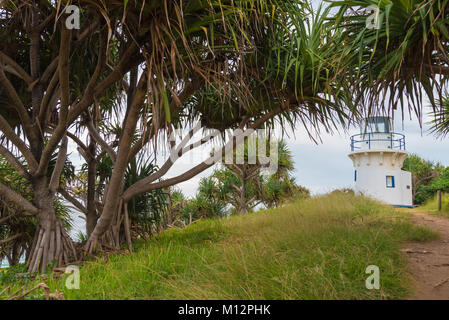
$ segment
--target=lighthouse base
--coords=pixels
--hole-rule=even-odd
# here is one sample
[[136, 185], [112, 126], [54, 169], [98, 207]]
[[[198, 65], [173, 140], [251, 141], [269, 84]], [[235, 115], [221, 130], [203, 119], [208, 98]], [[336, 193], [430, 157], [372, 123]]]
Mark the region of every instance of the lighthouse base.
[[412, 176], [410, 172], [401, 170], [403, 160], [407, 157], [407, 153], [402, 151], [377, 151], [372, 150], [363, 152], [354, 152], [348, 155], [354, 161], [355, 173], [355, 193], [365, 195], [394, 206], [403, 207], [413, 207], [412, 190]]
[[415, 207], [412, 205], [393, 205], [393, 207], [402, 208], [410, 208], [410, 209]]

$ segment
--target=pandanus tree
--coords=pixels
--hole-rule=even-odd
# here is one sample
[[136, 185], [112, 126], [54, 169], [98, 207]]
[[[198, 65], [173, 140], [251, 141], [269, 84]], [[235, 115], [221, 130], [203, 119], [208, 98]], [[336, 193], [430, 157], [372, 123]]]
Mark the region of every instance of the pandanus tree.
[[[15, 150], [2, 149], [2, 154], [32, 185], [35, 200], [31, 203], [5, 185], [0, 186], [3, 195], [40, 219], [29, 263], [29, 271], [42, 271], [55, 259], [59, 264], [80, 258], [54, 213], [52, 202], [60, 186], [60, 173], [66, 158], [67, 136], [79, 143], [76, 136], [69, 131], [78, 120], [89, 121], [110, 90], [117, 90], [117, 83], [127, 92], [127, 101], [123, 114], [122, 129], [116, 151], [103, 144], [104, 148], [115, 162], [98, 222], [93, 218], [94, 226], [88, 243], [94, 243], [111, 228], [113, 219], [119, 214], [118, 201], [123, 185], [125, 170], [130, 159], [169, 122], [175, 118], [185, 100], [206, 81], [228, 78], [229, 61], [246, 49], [242, 31], [248, 24], [252, 29], [257, 25], [250, 21], [253, 14], [269, 10], [264, 3], [254, 5], [248, 0], [235, 5], [231, 2], [213, 3], [206, 1], [194, 1], [186, 4], [180, 1], [165, 1], [161, 3], [105, 1], [98, 3], [90, 1], [34, 1], [3, 1], [1, 5], [1, 58], [0, 81], [6, 114], [0, 118], [0, 128], [6, 139], [14, 145]], [[70, 30], [66, 23], [68, 16], [65, 10], [68, 4], [76, 4], [83, 15], [80, 29]], [[52, 177], [46, 178], [50, 157], [59, 145], [60, 151]], [[139, 119], [146, 132], [133, 145], [133, 139]], [[97, 143], [94, 118], [89, 130], [93, 139]], [[19, 154], [25, 158], [26, 167], [16, 160]], [[253, 18], [270, 20], [257, 14]], [[207, 41], [214, 42], [215, 53]], [[21, 136], [14, 131], [14, 126], [19, 128]], [[129, 73], [129, 84], [124, 78]], [[109, 243], [114, 240], [109, 232]]]
[[267, 176], [271, 176], [272, 183], [276, 179], [279, 181], [293, 170], [293, 163], [290, 152], [283, 141], [278, 141], [273, 138], [268, 140], [261, 137], [257, 138], [254, 136], [248, 138], [237, 148], [232, 157], [232, 161], [223, 161], [226, 170], [214, 172], [214, 175], [222, 185], [224, 190], [225, 200], [229, 201], [234, 206], [236, 214], [246, 214], [259, 204], [264, 202], [266, 189], [264, 183]]
[[[200, 164], [179, 176], [159, 181], [174, 164], [173, 157], [169, 157], [159, 170], [136, 182], [124, 190], [122, 185], [124, 170], [129, 161], [144, 149], [150, 141], [156, 142], [161, 132], [171, 133], [175, 125], [185, 123], [186, 118], [194, 119], [186, 113], [190, 98], [206, 84], [226, 86], [234, 92], [238, 92], [238, 97], [243, 100], [248, 92], [245, 84], [246, 80], [242, 75], [246, 69], [244, 55], [253, 54], [254, 49], [253, 38], [260, 37], [261, 30], [257, 30], [258, 24], [267, 25], [270, 19], [265, 1], [257, 2], [245, 1], [224, 3], [200, 1], [185, 4], [177, 1], [168, 1], [161, 11], [150, 7], [148, 13], [142, 13], [143, 19], [147, 18], [148, 27], [152, 30], [148, 44], [149, 48], [134, 98], [140, 94], [141, 103], [135, 106], [131, 104], [125, 114], [116, 150], [109, 151], [116, 160], [105, 197], [102, 213], [86, 245], [86, 250], [92, 251], [104, 244], [117, 247], [121, 244], [117, 232], [123, 216], [125, 221], [128, 214], [128, 203], [135, 197], [150, 191], [168, 187], [190, 178], [212, 165]], [[186, 136], [177, 147], [174, 140], [170, 142], [171, 149], [178, 157], [191, 150], [196, 144], [184, 145], [190, 141], [191, 136]], [[132, 139], [137, 131], [140, 138], [133, 144]], [[204, 144], [208, 139], [201, 139], [196, 146]], [[233, 124], [242, 122], [235, 118]], [[136, 130], [138, 123], [141, 128]], [[275, 15], [278, 10], [275, 5]]]
[[353, 69], [346, 75], [352, 90], [360, 103], [367, 107], [362, 109], [371, 113], [380, 112], [389, 112], [401, 105], [403, 118], [405, 110], [409, 109], [409, 113], [415, 113], [420, 121], [422, 120], [422, 109], [425, 94], [429, 98], [434, 110], [439, 110], [437, 100], [441, 100], [444, 94], [449, 74], [449, 60], [448, 56], [449, 32], [447, 20], [449, 15], [449, 1], [432, 0], [428, 1], [416, 0], [403, 1], [389, 0], [385, 1], [367, 0], [358, 0], [354, 1], [330, 1], [332, 5], [340, 9], [331, 22], [345, 33], [346, 37], [344, 44], [352, 53], [344, 57], [352, 60]]
[[271, 166], [275, 170], [279, 169], [278, 164], [278, 141], [269, 141], [260, 137], [253, 136], [246, 139], [234, 152], [231, 159], [224, 159], [223, 163], [225, 167], [231, 174], [224, 172], [224, 174], [216, 174], [219, 180], [228, 190], [226, 199], [233, 204], [236, 214], [243, 214], [247, 213], [261, 202], [262, 187], [261, 182], [261, 175], [263, 170]]
[[[297, 17], [306, 18], [304, 10], [286, 0], [283, 8], [276, 5], [262, 15], [256, 13], [267, 8], [241, 1], [237, 21], [232, 11], [213, 25], [213, 33], [208, 24], [195, 35], [203, 40], [200, 49], [204, 50], [201, 77], [193, 77], [179, 85], [171, 76], [171, 59], [166, 58], [161, 66], [167, 68], [159, 102], [163, 105], [158, 109], [152, 100], [149, 116], [141, 115], [140, 139], [132, 147], [125, 141], [134, 131], [123, 134], [118, 144], [117, 161], [122, 158], [120, 151], [127, 153], [129, 160], [142, 150], [148, 141], [157, 142], [158, 133], [165, 129], [168, 136], [177, 123], [187, 127], [196, 121], [202, 125], [221, 133], [227, 129], [238, 128], [245, 132], [263, 126], [272, 127], [277, 119], [292, 124], [302, 121], [309, 129], [322, 124], [327, 130], [349, 118], [353, 110], [346, 108], [347, 96], [338, 80], [337, 60], [341, 58], [341, 53], [330, 49], [331, 43], [338, 42], [338, 34], [334, 36], [323, 32], [325, 27], [323, 15], [309, 20], [310, 25]], [[206, 160], [197, 164], [176, 177], [164, 178], [176, 159], [189, 151], [210, 141], [210, 135], [190, 143], [197, 126], [191, 125], [192, 130], [177, 144], [172, 139], [168, 142], [171, 154], [156, 172], [136, 182], [117, 196], [112, 198], [111, 187], [118, 188], [114, 192], [120, 192], [120, 174], [114, 179], [114, 174], [119, 168], [116, 161], [100, 218], [86, 246], [86, 250], [92, 251], [103, 243], [118, 245], [120, 241], [109, 231], [112, 225], [118, 225], [122, 217], [127, 215], [127, 203], [137, 195], [157, 189], [166, 188], [191, 178], [210, 167], [221, 158], [222, 152], [236, 144], [236, 136], [224, 143], [223, 147]], [[196, 72], [198, 67], [185, 66], [189, 51], [179, 64], [184, 72]], [[233, 35], [236, 29], [243, 35], [239, 38]], [[241, 26], [242, 13], [246, 23]], [[127, 131], [126, 123], [121, 127]], [[152, 83], [154, 76], [147, 79]]]
[[[308, 192], [305, 188], [298, 186], [291, 174], [294, 169], [294, 164], [291, 153], [286, 144], [283, 140], [278, 141], [273, 138], [270, 142], [263, 139], [253, 139], [254, 146], [250, 146], [249, 140], [247, 140], [233, 153], [234, 161], [228, 163], [224, 162], [224, 168], [219, 170], [215, 170], [211, 177], [205, 180], [209, 182], [210, 186], [207, 193], [203, 191], [199, 188], [200, 193], [211, 194], [213, 198], [225, 203], [226, 205], [231, 204], [234, 209], [236, 214], [242, 214], [247, 213], [254, 209], [257, 205], [262, 204], [268, 207], [273, 207], [278, 206], [286, 199], [296, 196], [307, 196]], [[266, 147], [258, 152], [257, 143], [271, 144], [274, 149]], [[241, 152], [241, 159], [237, 160], [239, 152]]]
[[[120, 212], [117, 208], [125, 171], [129, 160], [168, 123], [175, 119], [185, 100], [207, 81], [223, 81], [233, 72], [230, 62], [246, 50], [249, 38], [242, 35], [247, 25], [254, 30], [258, 25], [252, 20], [270, 20], [263, 13], [270, 12], [265, 2], [257, 3], [243, 1], [235, 5], [230, 1], [221, 2], [195, 1], [186, 4], [180, 1], [166, 1], [162, 3], [139, 1], [104, 1], [100, 3], [89, 1], [33, 1], [10, 1], [1, 2], [0, 82], [2, 86], [2, 115], [0, 119], [0, 128], [4, 137], [14, 146], [13, 150], [1, 149], [2, 154], [20, 174], [31, 183], [34, 196], [32, 203], [5, 185], [0, 185], [2, 195], [39, 219], [39, 223], [28, 264], [31, 272], [44, 270], [50, 262], [64, 263], [80, 258], [55, 213], [52, 204], [60, 185], [60, 175], [66, 157], [67, 136], [79, 143], [76, 136], [69, 131], [79, 119], [89, 120], [110, 90], [117, 90], [117, 84], [124, 87], [128, 99], [123, 115], [122, 128], [116, 152], [102, 145], [114, 161], [114, 167], [105, 195], [99, 222], [94, 221], [89, 243], [94, 243], [111, 228], [113, 218]], [[69, 29], [66, 23], [68, 16], [65, 10], [69, 4], [76, 4], [83, 16], [80, 29]], [[46, 176], [51, 156], [59, 145], [61, 151], [50, 179]], [[133, 144], [133, 137], [140, 119], [145, 130], [140, 139]], [[95, 118], [90, 134], [96, 143]], [[18, 161], [18, 155], [25, 159], [26, 167]], [[130, 81], [126, 84], [125, 77], [130, 72]]]
[[[68, 138], [77, 143], [90, 167], [86, 213], [89, 221], [89, 238], [84, 249], [91, 252], [104, 246], [118, 248], [121, 244], [122, 224], [126, 219], [129, 201], [138, 195], [171, 186], [188, 179], [208, 168], [222, 157], [218, 153], [173, 178], [164, 178], [176, 159], [193, 149], [210, 141], [207, 137], [191, 143], [192, 131], [177, 144], [171, 139], [167, 143], [174, 157], [169, 157], [158, 170], [124, 188], [126, 169], [132, 159], [142, 152], [155, 152], [159, 142], [179, 125], [189, 127], [195, 121], [221, 132], [228, 128], [252, 129], [273, 127], [276, 121], [305, 125], [308, 130], [322, 128], [329, 130], [351, 118], [354, 112], [342, 79], [347, 67], [342, 59], [341, 32], [331, 32], [325, 23], [327, 12], [309, 14], [301, 2], [291, 0], [279, 1], [264, 0], [220, 1], [100, 1], [9, 1], [0, 4], [0, 71], [1, 97], [0, 132], [14, 148], [0, 148], [0, 154], [32, 185], [33, 201], [28, 200], [4, 184], [0, 184], [0, 194], [35, 217], [38, 223], [28, 263], [29, 272], [42, 271], [53, 261], [63, 264], [80, 258], [55, 212], [53, 202], [58, 192], [77, 203], [64, 189], [60, 177], [66, 159]], [[117, 97], [123, 96], [118, 99], [119, 111], [116, 116], [120, 129], [108, 139], [99, 128], [101, 120], [110, 125], [109, 119], [99, 119], [100, 112], [111, 96]], [[93, 191], [96, 181], [97, 166], [106, 154], [114, 164], [107, 183], [97, 200]], [[65, 10], [69, 4], [76, 4], [81, 11], [81, 29], [68, 29], [66, 22], [69, 14]], [[82, 143], [79, 127], [85, 128], [89, 135], [89, 144]], [[56, 165], [49, 176], [50, 158], [59, 149]], [[235, 137], [224, 143], [221, 151], [235, 146]], [[126, 240], [130, 246], [129, 232]]]
[[[0, 116], [0, 129], [3, 136], [14, 148], [2, 148], [1, 153], [14, 169], [30, 183], [34, 200], [31, 202], [4, 184], [0, 185], [2, 195], [30, 214], [34, 215], [39, 221], [33, 242], [28, 264], [29, 272], [42, 271], [55, 260], [59, 265], [80, 258], [60, 221], [56, 216], [53, 203], [60, 185], [60, 179], [67, 153], [68, 131], [79, 117], [91, 107], [100, 103], [102, 98], [112, 86], [121, 80], [128, 71], [144, 60], [134, 39], [122, 29], [121, 38], [112, 44], [112, 30], [117, 37], [118, 31], [112, 29], [112, 22], [116, 26], [117, 20], [111, 22], [104, 8], [94, 2], [86, 1], [75, 2], [82, 10], [84, 19], [80, 29], [69, 29], [66, 24], [67, 15], [64, 7], [70, 3], [63, 1], [54, 2], [44, 1], [2, 1], [0, 8], [0, 76], [2, 109], [7, 111]], [[52, 155], [59, 148], [57, 160], [50, 176], [48, 174]], [[19, 157], [23, 157], [24, 163], [18, 161]]]
[[[0, 196], [0, 259], [2, 261], [5, 256], [10, 266], [17, 264], [23, 260], [29, 260], [34, 236], [38, 225], [38, 219], [24, 210], [14, 202], [9, 201], [6, 197]], [[13, 190], [29, 201], [33, 201], [33, 194], [30, 183], [15, 170], [4, 158], [0, 156], [0, 182]], [[56, 197], [53, 202], [55, 213], [66, 231], [70, 231], [72, 219], [69, 214], [69, 209], [64, 205], [61, 197]], [[66, 183], [73, 178], [73, 167], [68, 161], [62, 174], [62, 178]], [[51, 162], [50, 175], [56, 160], [54, 156]]]

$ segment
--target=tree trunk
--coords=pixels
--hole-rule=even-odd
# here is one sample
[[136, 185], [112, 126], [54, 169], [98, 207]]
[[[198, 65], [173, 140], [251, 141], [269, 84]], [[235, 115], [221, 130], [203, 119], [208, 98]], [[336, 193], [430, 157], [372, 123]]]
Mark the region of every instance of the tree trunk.
[[98, 219], [95, 201], [96, 200], [95, 196], [96, 188], [96, 161], [94, 156], [95, 154], [96, 144], [91, 136], [90, 138], [89, 151], [88, 174], [87, 200], [86, 228], [87, 237], [90, 237], [97, 223], [97, 219]]
[[37, 228], [30, 253], [30, 258], [28, 262], [28, 271], [32, 273], [38, 272], [44, 273], [48, 265], [56, 264], [61, 265], [66, 264], [77, 259], [77, 254], [72, 241], [66, 232], [60, 220], [56, 217], [53, 205], [54, 194], [50, 191], [45, 177], [42, 177], [39, 182], [33, 183], [33, 188], [36, 206], [39, 210], [39, 224]]
[[119, 230], [114, 230], [114, 228], [120, 228], [121, 220], [121, 203], [120, 196], [123, 191], [123, 187], [125, 172], [128, 165], [128, 159], [132, 144], [137, 124], [140, 114], [141, 107], [146, 95], [146, 85], [147, 73], [145, 70], [140, 79], [139, 84], [127, 117], [124, 123], [116, 160], [112, 174], [108, 185], [108, 189], [105, 195], [104, 206], [100, 217], [85, 246], [85, 250], [91, 253], [102, 242], [100, 238], [111, 232], [115, 235], [115, 243], [119, 241]]
[[14, 243], [11, 249], [11, 253], [10, 254], [6, 256], [8, 261], [9, 266], [13, 266], [19, 264], [21, 255], [20, 249], [18, 245]]

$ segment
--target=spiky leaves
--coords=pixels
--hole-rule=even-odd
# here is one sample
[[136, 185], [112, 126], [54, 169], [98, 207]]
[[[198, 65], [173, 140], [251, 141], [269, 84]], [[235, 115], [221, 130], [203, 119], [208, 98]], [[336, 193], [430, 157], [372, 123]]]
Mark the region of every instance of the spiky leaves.
[[[403, 1], [396, 0], [392, 1], [360, 0], [358, 1], [330, 1], [333, 7], [337, 7], [341, 10], [332, 20], [336, 28], [340, 28], [346, 36], [344, 45], [351, 50], [348, 61], [353, 65], [353, 70], [347, 76], [357, 101], [363, 106], [366, 113], [387, 113], [400, 106], [404, 118], [404, 111], [415, 113], [421, 120], [424, 96], [427, 95], [433, 107], [437, 109], [435, 94], [441, 98], [449, 76], [447, 49], [449, 37], [447, 21], [448, 15], [448, 1], [440, 1], [436, 0], [426, 1], [417, 0]], [[378, 17], [377, 23], [368, 24], [372, 19]]]

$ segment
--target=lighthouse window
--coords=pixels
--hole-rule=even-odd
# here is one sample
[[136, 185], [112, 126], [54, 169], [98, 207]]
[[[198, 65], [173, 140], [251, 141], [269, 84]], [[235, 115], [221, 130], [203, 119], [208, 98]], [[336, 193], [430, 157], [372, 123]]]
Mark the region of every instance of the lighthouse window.
[[395, 183], [394, 176], [386, 176], [386, 187], [389, 188], [395, 188]]
[[355, 170], [354, 173], [354, 181], [357, 181], [357, 170]]
[[366, 119], [364, 124], [361, 129], [363, 131], [360, 133], [389, 133], [391, 128], [390, 127], [390, 119], [387, 117], [370, 117]]

